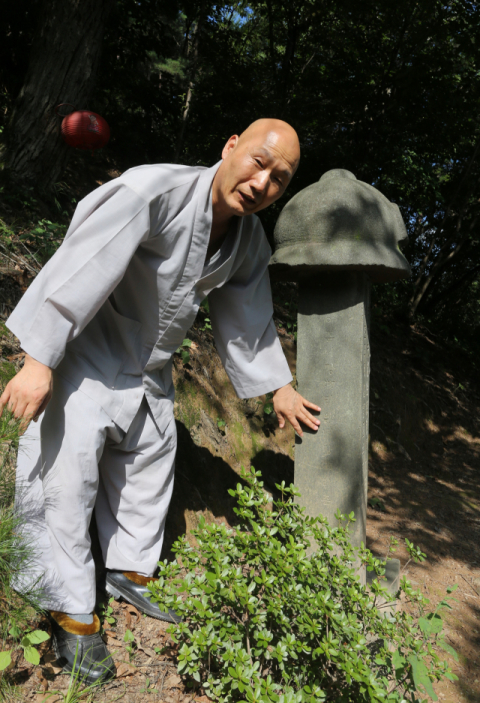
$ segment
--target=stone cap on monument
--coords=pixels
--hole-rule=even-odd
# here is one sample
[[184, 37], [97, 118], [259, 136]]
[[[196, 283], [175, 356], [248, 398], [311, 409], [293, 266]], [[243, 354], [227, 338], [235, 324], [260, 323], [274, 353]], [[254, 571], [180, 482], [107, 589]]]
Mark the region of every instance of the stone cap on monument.
[[332, 272], [344, 270], [362, 271], [368, 274], [373, 282], [385, 282], [394, 281], [411, 275], [410, 265], [398, 246], [408, 236], [399, 208], [374, 187], [357, 179], [351, 171], [335, 169], [327, 172], [316, 182], [295, 195], [284, 207], [277, 221], [274, 233], [275, 249], [270, 262], [270, 273], [278, 280], [301, 280], [319, 271]]

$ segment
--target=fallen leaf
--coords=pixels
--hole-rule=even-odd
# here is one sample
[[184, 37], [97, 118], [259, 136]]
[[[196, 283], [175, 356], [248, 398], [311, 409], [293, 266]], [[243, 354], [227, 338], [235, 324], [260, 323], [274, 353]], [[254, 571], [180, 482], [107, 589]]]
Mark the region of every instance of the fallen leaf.
[[128, 604], [125, 604], [126, 610], [137, 617], [139, 620], [141, 616], [141, 614], [138, 609], [134, 606], [130, 604], [126, 603]]
[[130, 676], [136, 673], [137, 669], [133, 666], [125, 662], [124, 662], [117, 664], [117, 678]]
[[126, 628], [129, 629], [131, 628], [131, 623], [132, 617], [131, 613], [127, 610], [125, 612], [125, 616]]
[[57, 658], [54, 652], [53, 651], [49, 651], [43, 655], [43, 663], [47, 664], [53, 662], [57, 660]]
[[122, 646], [122, 645], [121, 641], [113, 637], [107, 636], [107, 640], [106, 642], [107, 646], [115, 647], [119, 647]]
[[35, 698], [35, 703], [60, 703], [62, 700], [62, 696], [57, 694], [41, 693], [43, 694], [37, 694]]
[[41, 687], [41, 688], [45, 693], [48, 689], [48, 682], [46, 678], [44, 676], [42, 670], [37, 670], [37, 678], [39, 679], [39, 683]]
[[105, 629], [105, 634], [110, 637], [116, 638], [117, 634], [116, 632], [108, 629]]
[[137, 648], [144, 652], [147, 656], [154, 658], [155, 658], [156, 654], [154, 650], [148, 647], [145, 647], [139, 644]]
[[175, 674], [170, 676], [166, 679], [165, 684], [166, 688], [170, 688], [178, 686], [181, 682], [181, 677]]
[[47, 674], [55, 676], [59, 674], [63, 671], [63, 667], [59, 666], [56, 666], [56, 665], [52, 663], [48, 663], [48, 664], [44, 666], [44, 670]]

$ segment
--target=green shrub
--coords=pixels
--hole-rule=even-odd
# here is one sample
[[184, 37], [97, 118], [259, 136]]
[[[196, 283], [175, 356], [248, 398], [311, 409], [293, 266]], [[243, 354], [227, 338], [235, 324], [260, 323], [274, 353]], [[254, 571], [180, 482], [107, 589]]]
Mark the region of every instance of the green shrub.
[[[270, 504], [270, 496], [264, 491], [259, 472], [252, 470], [241, 475], [248, 484], [229, 492], [237, 498], [240, 524], [233, 529], [203, 521], [194, 533], [198, 546], [191, 547], [184, 536], [174, 544], [175, 562], [161, 562], [159, 579], [150, 586], [152, 598], [164, 608], [173, 608], [184, 617], [181, 624], [168, 629], [178, 648], [178, 672], [204, 688], [210, 697], [224, 703], [243, 701], [250, 703], [289, 703], [312, 702], [358, 703], [373, 701], [404, 703], [421, 701], [425, 693], [436, 699], [431, 683], [444, 677], [455, 679], [447, 664], [438, 658], [436, 643], [454, 654], [442, 637], [439, 611], [425, 613], [428, 601], [403, 579], [400, 590], [415, 603], [422, 617], [417, 619], [404, 612], [382, 613], [381, 598], [389, 598], [378, 577], [368, 590], [361, 585], [352, 564], [361, 562], [381, 576], [383, 564], [366, 549], [354, 550], [350, 545], [348, 528], [354, 517], [339, 516], [339, 527], [330, 527], [324, 517], [309, 518], [293, 499], [298, 493], [294, 487], [276, 486], [282, 497]], [[319, 549], [308, 557], [307, 550], [313, 538]], [[448, 596], [439, 607], [448, 607]]]
[[[39, 609], [38, 602], [38, 590], [33, 586], [29, 591], [19, 594], [11, 585], [17, 576], [22, 576], [29, 567], [33, 556], [32, 546], [22, 536], [23, 519], [14, 512], [15, 466], [20, 422], [9, 412], [5, 410], [0, 418], [0, 701], [12, 700], [20, 695], [15, 686], [11, 684], [7, 670], [11, 661], [12, 651], [23, 647], [25, 657], [30, 663], [38, 664], [39, 655], [34, 646], [49, 638], [47, 634], [39, 630], [31, 631], [31, 625]], [[2, 367], [0, 371], [0, 383], [8, 379], [11, 369]]]

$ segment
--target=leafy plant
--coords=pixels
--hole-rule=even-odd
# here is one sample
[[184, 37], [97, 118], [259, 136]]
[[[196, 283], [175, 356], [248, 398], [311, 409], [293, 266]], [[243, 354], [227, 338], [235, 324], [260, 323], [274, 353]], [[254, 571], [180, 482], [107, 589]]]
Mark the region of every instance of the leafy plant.
[[24, 657], [26, 661], [37, 666], [40, 661], [40, 656], [38, 650], [34, 647], [49, 639], [50, 635], [42, 630], [33, 630], [25, 634], [20, 641], [20, 644], [24, 651]]
[[44, 264], [55, 252], [61, 244], [65, 235], [67, 227], [63, 224], [58, 223], [54, 223], [46, 219], [39, 220], [36, 226], [31, 229], [26, 231], [19, 235], [20, 240], [24, 240], [35, 252], [40, 259]]
[[11, 652], [9, 651], [1, 651], [0, 654], [0, 671], [3, 671], [10, 666], [12, 660], [11, 659]]
[[[281, 497], [274, 502], [264, 489], [260, 473], [252, 469], [241, 474], [247, 485], [238, 484], [230, 493], [237, 498], [239, 525], [232, 529], [224, 525], [208, 524], [202, 519], [194, 535], [198, 545], [192, 547], [184, 536], [173, 545], [176, 561], [160, 563], [159, 579], [150, 585], [153, 601], [182, 615], [183, 621], [168, 631], [178, 646], [178, 673], [188, 676], [194, 685], [202, 685], [211, 698], [226, 703], [313, 703], [327, 701], [334, 703], [419, 703], [425, 693], [436, 699], [431, 683], [444, 677], [455, 679], [447, 664], [439, 659], [435, 644], [453, 653], [442, 637], [440, 609], [450, 607], [447, 596], [433, 613], [427, 612], [428, 600], [403, 578], [398, 596], [403, 592], [421, 614], [417, 619], [405, 612], [381, 611], [391, 597], [381, 584], [385, 566], [366, 549], [355, 550], [350, 544], [349, 530], [355, 517], [337, 514], [338, 526], [332, 528], [324, 517], [309, 518], [294, 499], [299, 493], [293, 486], [276, 485]], [[378, 575], [368, 589], [361, 584], [354, 566], [359, 564]], [[313, 539], [318, 547], [310, 556], [307, 552]], [[423, 553], [412, 550], [413, 558]]]
[[108, 603], [104, 601], [100, 602], [98, 606], [99, 616], [101, 622], [103, 623], [105, 622], [109, 625], [114, 626], [116, 623], [116, 619], [113, 615], [113, 609], [112, 604], [115, 600], [112, 596], [108, 601]]
[[131, 662], [134, 657], [137, 649], [137, 645], [134, 634], [127, 628], [124, 635], [124, 641], [126, 644], [125, 649], [129, 654], [129, 658]]
[[188, 350], [192, 345], [192, 341], [189, 339], [187, 337], [177, 349], [175, 353], [180, 355], [183, 364], [185, 365], [189, 363], [190, 359], [190, 354]]
[[[38, 593], [35, 584], [21, 593], [12, 586], [20, 576], [28, 570], [33, 556], [33, 549], [23, 530], [23, 517], [14, 511], [15, 473], [15, 461], [21, 423], [6, 408], [0, 418], [0, 603], [0, 637], [5, 638], [14, 631], [19, 639], [25, 631], [27, 624], [38, 609], [37, 599]], [[5, 370], [2, 366], [0, 370], [0, 384], [2, 387], [7, 380], [4, 376], [10, 376], [10, 369]]]
[[274, 408], [272, 400], [273, 398], [273, 393], [270, 393], [266, 394], [266, 399], [265, 403], [263, 407], [263, 413], [268, 416], [274, 413]]
[[211, 331], [212, 329], [211, 321], [209, 317], [205, 317], [204, 324], [201, 328], [202, 331]]
[[158, 689], [155, 688], [151, 686], [151, 683], [149, 678], [148, 677], [146, 678], [145, 687], [141, 689], [140, 688], [140, 692], [149, 693], [158, 693]]

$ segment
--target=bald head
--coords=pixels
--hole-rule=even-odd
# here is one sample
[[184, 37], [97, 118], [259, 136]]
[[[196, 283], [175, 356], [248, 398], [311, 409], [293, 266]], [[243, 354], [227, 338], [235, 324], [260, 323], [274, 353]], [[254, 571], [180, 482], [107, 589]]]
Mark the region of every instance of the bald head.
[[270, 118], [263, 118], [255, 121], [248, 126], [241, 134], [238, 140], [238, 145], [242, 145], [249, 142], [256, 143], [262, 142], [267, 148], [270, 146], [281, 149], [286, 159], [291, 166], [292, 176], [297, 169], [300, 158], [300, 146], [298, 136], [293, 127], [286, 122], [282, 120]]
[[300, 156], [300, 149], [298, 137], [294, 129], [287, 123], [281, 120], [265, 118], [254, 121], [240, 136], [234, 134], [227, 142], [222, 153], [223, 162], [217, 172], [212, 189], [212, 198], [214, 219], [252, 214], [264, 209], [281, 197], [298, 167]]

